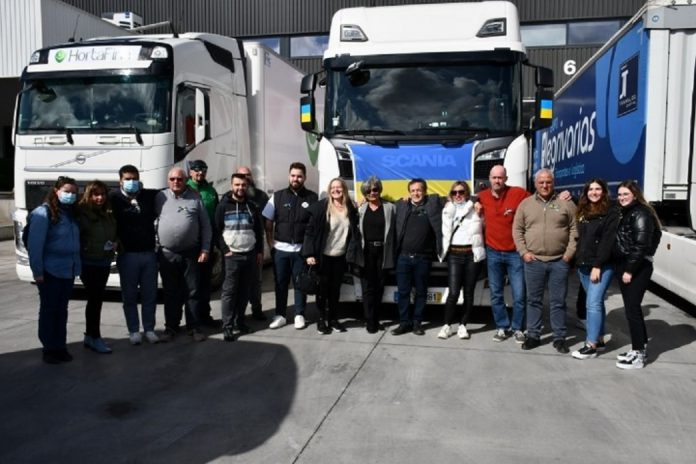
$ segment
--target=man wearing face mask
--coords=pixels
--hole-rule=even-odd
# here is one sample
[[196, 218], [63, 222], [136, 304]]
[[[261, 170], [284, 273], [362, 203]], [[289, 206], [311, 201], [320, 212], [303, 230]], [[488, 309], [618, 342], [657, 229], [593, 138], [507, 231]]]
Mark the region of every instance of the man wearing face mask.
[[111, 192], [110, 199], [117, 226], [117, 234], [120, 243], [117, 261], [121, 286], [123, 306], [131, 344], [139, 345], [143, 342], [140, 330], [140, 321], [137, 305], [139, 292], [141, 297], [142, 328], [148, 342], [157, 343], [159, 339], [155, 332], [155, 317], [157, 290], [157, 272], [158, 272], [154, 221], [156, 217], [154, 205], [155, 190], [143, 189], [139, 177], [139, 170], [133, 165], [125, 165], [119, 169], [120, 190]]

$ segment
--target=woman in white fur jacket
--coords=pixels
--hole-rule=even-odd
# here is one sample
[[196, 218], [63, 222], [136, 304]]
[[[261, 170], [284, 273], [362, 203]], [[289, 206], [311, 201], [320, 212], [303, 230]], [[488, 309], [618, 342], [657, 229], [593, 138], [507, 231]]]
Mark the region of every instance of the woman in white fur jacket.
[[445, 308], [445, 324], [438, 334], [439, 338], [446, 339], [452, 335], [452, 326], [457, 320], [457, 303], [460, 292], [463, 287], [463, 308], [457, 333], [459, 338], [466, 339], [470, 338], [466, 325], [473, 306], [474, 289], [485, 257], [485, 251], [482, 227], [482, 220], [475, 211], [471, 196], [471, 192], [467, 183], [463, 181], [457, 181], [452, 185], [448, 202], [443, 208], [442, 217], [443, 255], [439, 260], [448, 262], [448, 282], [449, 290]]

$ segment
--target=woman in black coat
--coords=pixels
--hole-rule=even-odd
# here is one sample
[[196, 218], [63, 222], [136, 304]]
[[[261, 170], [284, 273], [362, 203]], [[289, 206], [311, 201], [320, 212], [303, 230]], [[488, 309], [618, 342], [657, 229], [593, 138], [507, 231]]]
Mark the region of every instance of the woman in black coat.
[[616, 273], [618, 277], [631, 337], [632, 349], [617, 356], [617, 367], [624, 369], [634, 369], [643, 368], [647, 359], [646, 351], [648, 338], [641, 306], [642, 300], [647, 289], [653, 270], [652, 257], [656, 251], [661, 233], [659, 220], [653, 208], [648, 204], [635, 181], [624, 181], [618, 187], [618, 201], [621, 208], [621, 217], [617, 232], [614, 253], [616, 260]]
[[318, 266], [320, 279], [317, 301], [319, 316], [317, 327], [319, 333], [328, 334], [333, 331], [346, 332], [345, 328], [337, 319], [341, 284], [348, 263], [358, 264], [360, 242], [357, 210], [348, 196], [348, 189], [344, 179], [336, 178], [330, 181], [327, 191], [327, 198], [321, 200], [310, 207], [310, 216], [302, 249], [302, 253], [309, 266]]

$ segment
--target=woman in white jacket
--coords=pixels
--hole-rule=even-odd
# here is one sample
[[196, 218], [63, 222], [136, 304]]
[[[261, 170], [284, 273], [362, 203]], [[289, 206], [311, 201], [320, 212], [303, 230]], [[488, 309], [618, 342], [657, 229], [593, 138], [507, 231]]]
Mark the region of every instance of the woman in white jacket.
[[447, 260], [448, 266], [448, 278], [449, 290], [445, 308], [445, 324], [438, 334], [439, 338], [446, 339], [452, 335], [452, 325], [456, 322], [457, 310], [457, 303], [461, 289], [463, 288], [463, 309], [457, 334], [460, 339], [469, 339], [469, 334], [466, 325], [473, 306], [473, 300], [475, 285], [485, 257], [485, 250], [482, 231], [482, 220], [475, 211], [468, 184], [463, 181], [457, 181], [452, 186], [448, 202], [443, 209], [442, 216], [443, 256], [439, 257], [441, 261]]

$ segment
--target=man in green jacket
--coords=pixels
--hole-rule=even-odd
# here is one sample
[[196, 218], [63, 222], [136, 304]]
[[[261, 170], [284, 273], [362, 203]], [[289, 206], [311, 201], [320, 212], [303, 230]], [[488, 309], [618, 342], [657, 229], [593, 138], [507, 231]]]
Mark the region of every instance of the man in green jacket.
[[[214, 187], [206, 179], [208, 165], [202, 160], [194, 160], [189, 162], [189, 177], [187, 184], [190, 188], [198, 193], [207, 212], [212, 227], [214, 221], [215, 211], [219, 202], [218, 195]], [[200, 282], [199, 280], [200, 305], [197, 311], [202, 325], [213, 327], [220, 327], [220, 321], [213, 318], [211, 314], [210, 299], [211, 291], [212, 271], [215, 260], [213, 244], [211, 242], [211, 250], [210, 259], [203, 263], [200, 263]]]

